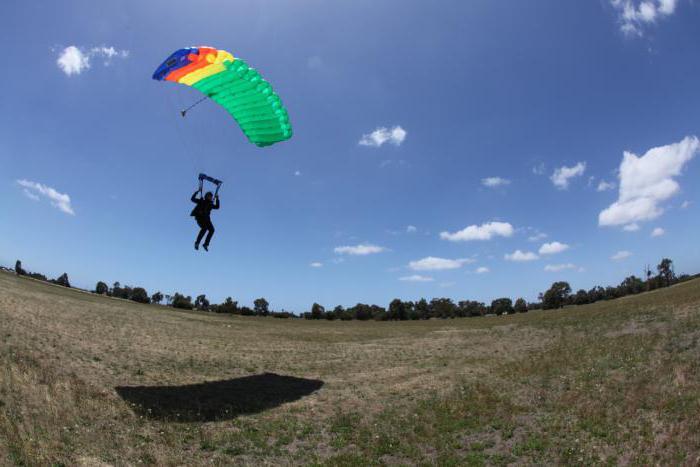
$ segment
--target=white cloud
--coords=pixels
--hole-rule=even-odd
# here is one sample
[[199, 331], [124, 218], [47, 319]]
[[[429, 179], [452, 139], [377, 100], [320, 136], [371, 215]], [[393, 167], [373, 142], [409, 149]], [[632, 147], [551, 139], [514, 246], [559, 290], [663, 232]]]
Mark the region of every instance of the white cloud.
[[74, 74], [80, 74], [83, 70], [90, 69], [89, 56], [83, 53], [81, 50], [74, 46], [69, 46], [64, 49], [59, 56], [57, 63], [59, 67], [66, 75], [70, 76]]
[[548, 272], [559, 272], [563, 270], [573, 269], [577, 269], [575, 265], [571, 263], [566, 263], [564, 264], [549, 264], [544, 267], [544, 270]]
[[399, 278], [400, 281], [415, 282], [431, 282], [435, 280], [431, 277], [414, 274], [416, 275], [407, 276]]
[[321, 268], [323, 265], [323, 263], [319, 262], [312, 262], [311, 264], [310, 262], [310, 267], [315, 268]]
[[502, 186], [508, 185], [512, 182], [510, 180], [500, 177], [489, 177], [481, 179], [481, 182], [484, 187], [494, 188]]
[[464, 258], [458, 259], [448, 259], [429, 256], [419, 260], [409, 262], [409, 268], [417, 271], [426, 270], [442, 270], [457, 269], [463, 266], [464, 264], [473, 263], [473, 259]]
[[625, 231], [631, 232], [635, 232], [639, 230], [640, 228], [640, 226], [636, 223], [632, 223], [624, 226], [623, 229]]
[[482, 267], [477, 268], [475, 271], [475, 273], [480, 274], [484, 274], [490, 272], [490, 269], [487, 267], [482, 266]]
[[485, 240], [489, 240], [496, 236], [509, 237], [513, 235], [514, 229], [510, 223], [502, 222], [490, 222], [479, 225], [472, 225], [454, 233], [446, 232], [440, 232], [440, 239], [456, 242], [459, 241]]
[[689, 207], [691, 203], [689, 203], [691, 202], [687, 200], [683, 202], [680, 207], [683, 209], [685, 209]]
[[400, 126], [395, 126], [392, 128], [380, 127], [368, 134], [363, 135], [359, 142], [359, 146], [380, 147], [386, 143], [392, 144], [396, 146], [400, 146], [406, 138], [407, 132]]
[[294, 176], [298, 176], [297, 177], [302, 175], [301, 171], [297, 170], [294, 172]]
[[334, 252], [338, 254], [343, 254], [363, 256], [382, 252], [387, 250], [383, 247], [371, 244], [360, 244], [353, 246], [342, 246], [334, 248]]
[[521, 262], [531, 261], [539, 259], [536, 253], [530, 252], [524, 252], [520, 250], [517, 250], [511, 254], [507, 254], [503, 257], [508, 261]]
[[17, 180], [17, 183], [24, 188], [24, 194], [37, 201], [40, 196], [46, 197], [54, 207], [67, 214], [72, 215], [76, 215], [71, 205], [71, 201], [69, 195], [58, 192], [54, 188], [35, 182], [22, 179], [23, 180]]
[[416, 227], [412, 225], [408, 225], [406, 229], [406, 232], [409, 233], [414, 233], [418, 230], [417, 229]]
[[615, 183], [611, 182], [608, 182], [604, 180], [601, 180], [598, 185], [597, 188], [597, 192], [601, 192], [614, 189], [616, 187]]
[[651, 237], [659, 237], [665, 235], [665, 231], [664, 229], [660, 227], [655, 227], [657, 228], [654, 228], [651, 234]]
[[617, 261], [623, 260], [632, 256], [632, 253], [628, 251], [624, 250], [620, 251], [619, 251], [612, 256], [611, 257], [612, 260]]
[[539, 163], [538, 165], [534, 166], [533, 166], [532, 170], [533, 174], [538, 175], [544, 175], [545, 171], [546, 171], [546, 167], [544, 163]]
[[34, 201], [39, 201], [40, 199], [40, 197], [34, 193], [30, 191], [26, 188], [25, 189], [24, 187], [23, 192], [25, 195], [25, 196]]
[[672, 15], [674, 12], [677, 4], [677, 0], [611, 0], [611, 4], [615, 9], [617, 13], [621, 31], [627, 35], [643, 36], [643, 27], [656, 23], [660, 19]]
[[544, 239], [548, 237], [548, 235], [540, 232], [528, 237], [528, 241], [532, 242], [536, 242]]
[[572, 167], [568, 167], [564, 166], [556, 169], [550, 178], [552, 182], [558, 189], [563, 190], [568, 188], [570, 179], [584, 174], [586, 167], [586, 162], [580, 162]]
[[58, 67], [68, 76], [80, 74], [91, 67], [91, 59], [95, 57], [100, 57], [104, 58], [103, 65], [108, 66], [113, 58], [126, 58], [130, 55], [128, 50], [118, 50], [111, 46], [105, 46], [93, 47], [87, 50], [72, 45], [62, 49], [57, 60]]
[[546, 255], [557, 254], [565, 251], [570, 248], [569, 245], [556, 241], [548, 243], [545, 243], [540, 247], [539, 252], [540, 255]]
[[697, 137], [686, 137], [680, 142], [650, 149], [641, 157], [629, 152], [625, 151], [619, 171], [619, 199], [599, 214], [599, 226], [614, 226], [631, 224], [637, 222], [652, 220], [660, 216], [664, 211], [661, 203], [675, 195], [680, 191], [680, 185], [672, 178], [680, 175], [685, 164], [691, 160], [700, 150], [700, 142]]

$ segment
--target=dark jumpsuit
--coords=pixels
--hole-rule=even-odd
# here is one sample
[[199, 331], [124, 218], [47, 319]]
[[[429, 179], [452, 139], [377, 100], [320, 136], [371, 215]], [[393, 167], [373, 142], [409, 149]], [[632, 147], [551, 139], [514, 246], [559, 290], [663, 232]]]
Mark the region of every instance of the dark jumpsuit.
[[195, 208], [191, 211], [191, 216], [195, 217], [196, 222], [200, 228], [200, 230], [195, 243], [199, 245], [206, 232], [207, 235], [204, 244], [207, 248], [215, 231], [215, 229], [210, 218], [211, 209], [220, 209], [220, 203], [218, 197], [214, 198], [215, 202], [208, 201], [203, 198], [197, 198], [197, 191], [191, 196], [191, 201], [196, 204]]

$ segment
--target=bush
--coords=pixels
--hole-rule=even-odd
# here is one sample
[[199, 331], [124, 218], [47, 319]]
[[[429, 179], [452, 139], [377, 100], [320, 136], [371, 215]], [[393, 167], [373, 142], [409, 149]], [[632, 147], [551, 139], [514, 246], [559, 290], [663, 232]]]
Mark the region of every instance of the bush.
[[150, 299], [147, 292], [144, 288], [140, 287], [135, 287], [131, 292], [130, 299], [136, 302], [146, 304], [150, 303]]
[[192, 300], [190, 296], [185, 297], [185, 296], [178, 293], [175, 293], [172, 299], [172, 307], [180, 309], [192, 310], [193, 307]]

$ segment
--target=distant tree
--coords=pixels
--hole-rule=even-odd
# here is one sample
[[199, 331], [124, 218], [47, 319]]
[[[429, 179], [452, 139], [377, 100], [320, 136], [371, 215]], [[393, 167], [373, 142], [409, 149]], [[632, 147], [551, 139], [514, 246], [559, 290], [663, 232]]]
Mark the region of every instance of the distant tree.
[[426, 299], [422, 298], [415, 304], [415, 310], [417, 314], [419, 319], [428, 319], [431, 317], [430, 313], [431, 311], [430, 306]]
[[543, 294], [542, 301], [544, 309], [555, 309], [562, 308], [564, 305], [571, 292], [571, 288], [568, 282], [554, 282], [548, 291]]
[[588, 303], [594, 303], [598, 301], [603, 300], [605, 297], [605, 290], [603, 287], [599, 286], [595, 286], [589, 290], [588, 293]]
[[26, 273], [22, 267], [22, 264], [20, 260], [17, 260], [15, 264], [15, 272], [17, 276], [25, 275]]
[[263, 298], [259, 298], [255, 300], [254, 301], [254, 310], [256, 315], [259, 316], [267, 316], [269, 313], [269, 304], [267, 300]]
[[242, 317], [243, 316], [253, 316], [255, 315], [255, 311], [252, 309], [246, 306], [244, 306], [240, 309]]
[[433, 298], [430, 303], [431, 314], [432, 316], [445, 319], [446, 318], [451, 318], [455, 316], [457, 308], [450, 298]]
[[175, 293], [172, 298], [172, 305], [174, 308], [190, 310], [194, 307], [193, 306], [191, 296], [185, 297], [183, 294]]
[[46, 276], [40, 273], [24, 271], [24, 274], [31, 278], [38, 280], [44, 281], [48, 281]]
[[63, 286], [69, 288], [71, 287], [67, 273], [64, 273], [52, 282], [56, 283], [55, 284]]
[[159, 291], [158, 291], [151, 296], [151, 302], [156, 304], [160, 304], [163, 300], [164, 298], [163, 294]]
[[165, 294], [165, 297], [166, 305], [169, 306], [172, 304], [173, 296], [169, 294]]
[[325, 308], [319, 304], [318, 303], [314, 303], [311, 308], [311, 319], [323, 319], [325, 316]]
[[486, 308], [485, 304], [480, 302], [467, 300], [458, 302], [459, 316], [467, 317], [482, 316], [486, 314]]
[[396, 298], [390, 304], [388, 310], [387, 319], [392, 320], [406, 320], [407, 316], [406, 308], [404, 304], [400, 299]]
[[104, 295], [108, 294], [109, 290], [109, 288], [107, 284], [101, 281], [98, 281], [95, 288], [95, 293], [97, 294]]
[[150, 303], [150, 300], [147, 292], [144, 288], [140, 287], [136, 287], [131, 290], [129, 297], [132, 301], [145, 304]]
[[512, 314], [514, 311], [512, 304], [512, 300], [509, 298], [500, 298], [492, 301], [491, 306], [492, 313], [499, 315], [506, 314]]
[[216, 311], [220, 313], [237, 314], [241, 311], [238, 309], [238, 302], [233, 300], [231, 297], [227, 297], [223, 304], [218, 306]]
[[675, 276], [673, 268], [673, 260], [664, 257], [657, 267], [658, 275], [661, 280], [662, 285], [667, 287], [671, 285], [675, 280]]
[[200, 294], [202, 295], [197, 296], [195, 300], [194, 305], [197, 310], [204, 311], [208, 311], [210, 306], [210, 302], [209, 301], [204, 294]]
[[324, 318], [327, 320], [334, 320], [338, 319], [335, 309], [331, 310], [327, 310], [325, 313]]
[[589, 293], [583, 289], [579, 289], [574, 296], [573, 301], [574, 305], [581, 305], [588, 304], [589, 302]]
[[619, 295], [629, 295], [641, 293], [645, 290], [645, 284], [643, 280], [633, 275], [624, 279], [619, 286], [620, 291]]
[[111, 292], [111, 296], [124, 299], [129, 299], [132, 291], [130, 287], [126, 286], [122, 287], [120, 282], [116, 281], [113, 285]]
[[526, 301], [522, 298], [518, 298], [515, 302], [514, 307], [513, 307], [515, 312], [519, 313], [523, 313], [528, 311], [528, 306]]

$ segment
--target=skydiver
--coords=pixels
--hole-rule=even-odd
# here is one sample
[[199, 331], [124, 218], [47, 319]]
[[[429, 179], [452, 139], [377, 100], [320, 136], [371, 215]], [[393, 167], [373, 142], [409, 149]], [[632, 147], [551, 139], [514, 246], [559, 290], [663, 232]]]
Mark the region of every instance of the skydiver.
[[206, 232], [206, 236], [203, 247], [207, 252], [212, 237], [215, 231], [210, 216], [212, 209], [219, 209], [220, 205], [218, 193], [215, 197], [210, 191], [206, 193], [203, 198], [197, 196], [198, 192], [201, 197], [201, 190], [197, 189], [191, 197], [191, 201], [196, 204], [190, 215], [195, 218], [200, 230], [195, 242], [194, 248], [198, 251], [200, 243]]

